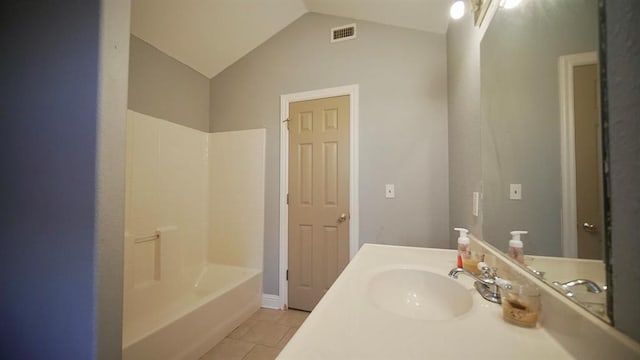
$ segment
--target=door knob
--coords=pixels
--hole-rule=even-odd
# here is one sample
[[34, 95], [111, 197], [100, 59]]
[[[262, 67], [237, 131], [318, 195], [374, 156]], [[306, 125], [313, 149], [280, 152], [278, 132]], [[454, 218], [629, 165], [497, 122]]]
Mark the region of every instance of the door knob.
[[597, 228], [596, 225], [590, 224], [588, 222], [584, 222], [583, 225], [582, 224], [584, 230], [588, 232], [593, 233], [597, 232]]
[[346, 213], [342, 213], [339, 217], [338, 219], [338, 223], [341, 223], [347, 220], [348, 216]]

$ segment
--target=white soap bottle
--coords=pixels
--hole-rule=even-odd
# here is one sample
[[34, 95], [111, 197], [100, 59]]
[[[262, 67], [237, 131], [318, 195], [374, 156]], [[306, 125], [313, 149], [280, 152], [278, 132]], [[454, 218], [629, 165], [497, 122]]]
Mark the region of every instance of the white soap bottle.
[[464, 228], [454, 228], [454, 230], [459, 232], [459, 236], [457, 242], [458, 246], [457, 248], [458, 252], [457, 261], [457, 267], [463, 268], [463, 258], [470, 258], [469, 245], [470, 241], [467, 235], [469, 231]]
[[523, 243], [521, 239], [521, 235], [527, 234], [527, 231], [510, 231], [512, 238], [509, 242], [508, 255], [513, 259], [522, 264], [524, 264], [524, 256]]

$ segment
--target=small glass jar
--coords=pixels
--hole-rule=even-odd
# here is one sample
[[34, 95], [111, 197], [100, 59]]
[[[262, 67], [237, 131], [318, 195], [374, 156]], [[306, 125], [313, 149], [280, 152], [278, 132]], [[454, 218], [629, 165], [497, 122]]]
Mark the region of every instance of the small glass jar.
[[481, 271], [478, 267], [478, 263], [484, 261], [484, 254], [479, 253], [474, 251], [470, 251], [467, 256], [462, 256], [463, 269], [468, 271], [475, 275], [480, 275]]
[[541, 311], [539, 290], [536, 287], [528, 285], [512, 284], [512, 288], [508, 289], [500, 288], [501, 298], [502, 302], [503, 318], [508, 322], [525, 327], [536, 327]]

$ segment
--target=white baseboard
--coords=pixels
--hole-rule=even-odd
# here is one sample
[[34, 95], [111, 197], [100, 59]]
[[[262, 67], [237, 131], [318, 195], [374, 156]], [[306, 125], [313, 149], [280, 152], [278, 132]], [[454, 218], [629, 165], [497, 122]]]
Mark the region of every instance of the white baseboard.
[[283, 309], [283, 304], [280, 297], [281, 296], [269, 294], [263, 294], [262, 297], [262, 306], [263, 308], [276, 309], [280, 310]]

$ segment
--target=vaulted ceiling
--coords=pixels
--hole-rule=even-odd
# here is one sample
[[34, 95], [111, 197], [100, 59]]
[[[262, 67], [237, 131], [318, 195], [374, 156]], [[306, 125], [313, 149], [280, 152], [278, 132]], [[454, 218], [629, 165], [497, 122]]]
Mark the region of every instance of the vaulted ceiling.
[[211, 79], [220, 72], [307, 12], [313, 12], [375, 22], [436, 33], [445, 33], [448, 21], [447, 13], [450, 0], [132, 0], [131, 33]]

